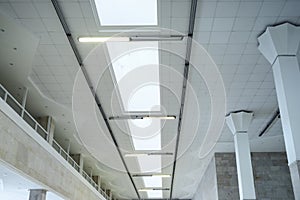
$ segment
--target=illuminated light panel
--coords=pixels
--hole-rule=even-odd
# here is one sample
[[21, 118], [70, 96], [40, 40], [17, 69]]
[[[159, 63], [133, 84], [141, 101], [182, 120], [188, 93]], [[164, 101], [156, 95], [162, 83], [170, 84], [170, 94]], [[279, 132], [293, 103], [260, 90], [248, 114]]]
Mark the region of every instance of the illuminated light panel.
[[79, 42], [84, 43], [95, 43], [108, 42], [106, 41], [111, 42], [124, 42], [129, 41], [129, 38], [127, 37], [79, 37], [78, 40]]
[[160, 177], [165, 178], [169, 178], [172, 176], [169, 174], [133, 174], [132, 177]]

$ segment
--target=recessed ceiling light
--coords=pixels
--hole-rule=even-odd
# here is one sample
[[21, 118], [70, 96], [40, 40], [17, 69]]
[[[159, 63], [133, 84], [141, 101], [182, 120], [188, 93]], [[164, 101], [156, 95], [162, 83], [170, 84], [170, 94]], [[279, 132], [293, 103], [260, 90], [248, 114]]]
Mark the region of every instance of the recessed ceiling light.
[[108, 42], [106, 41], [113, 42], [124, 42], [129, 41], [129, 38], [127, 37], [79, 37], [78, 40], [79, 42], [86, 43], [95, 43]]

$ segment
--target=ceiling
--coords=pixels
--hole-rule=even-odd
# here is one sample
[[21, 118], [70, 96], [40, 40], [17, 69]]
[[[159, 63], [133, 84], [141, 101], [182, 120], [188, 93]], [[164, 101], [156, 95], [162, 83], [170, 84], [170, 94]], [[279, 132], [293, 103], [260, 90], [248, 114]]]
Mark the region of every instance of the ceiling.
[[[211, 80], [203, 74], [210, 72], [209, 67], [219, 71], [224, 85], [226, 96], [223, 113], [219, 115], [222, 119], [228, 112], [241, 109], [254, 111], [254, 117], [249, 130], [251, 150], [259, 152], [284, 151], [281, 123], [279, 119], [262, 137], [257, 137], [278, 108], [271, 66], [258, 50], [257, 38], [268, 26], [286, 22], [300, 24], [300, 2], [296, 0], [234, 0], [228, 1], [206, 0], [198, 0], [195, 23], [194, 38], [191, 60], [195, 62], [190, 68], [188, 83], [189, 87], [185, 103], [179, 149], [182, 154], [177, 162], [173, 188], [173, 198], [193, 198], [202, 176], [214, 152], [234, 152], [233, 137], [228, 127], [219, 121], [221, 129], [215, 131], [210, 141], [206, 151], [200, 151], [209, 129], [213, 101], [210, 95], [213, 92], [207, 82]], [[101, 176], [106, 187], [111, 188], [116, 198], [138, 198], [126, 171], [101, 115], [93, 106], [87, 107], [88, 103], [93, 103], [87, 87], [83, 84], [83, 93], [73, 93], [73, 86], [80, 86], [84, 81], [82, 74], [78, 73], [79, 65], [52, 4], [50, 0], [0, 0], [0, 13], [31, 32], [39, 41], [28, 78], [30, 83], [20, 80], [17, 87], [10, 89], [16, 96], [19, 86], [30, 85], [28, 109], [36, 116], [51, 114], [57, 123], [55, 137], [65, 149], [71, 143], [71, 152], [85, 154], [85, 170]], [[106, 29], [99, 27], [93, 13], [90, 0], [63, 0], [58, 1], [77, 48], [92, 81], [97, 88], [96, 92], [108, 117], [124, 114], [122, 109], [118, 92], [115, 88], [115, 78], [110, 68], [106, 68], [112, 60], [107, 53], [106, 45], [79, 43], [77, 39], [80, 36], [112, 36], [120, 33], [118, 29]], [[167, 114], [179, 116], [186, 47], [186, 40], [175, 42], [159, 42], [159, 60], [160, 64], [161, 104]], [[186, 35], [188, 31], [191, 0], [158, 0], [158, 27], [170, 29], [174, 33]], [[132, 152], [132, 142], [128, 129], [128, 124], [123, 121], [109, 121], [110, 125], [124, 156], [126, 152]], [[163, 145], [170, 143], [165, 149], [174, 153], [175, 147], [174, 139], [177, 132], [178, 117], [176, 120], [166, 120], [161, 130]], [[172, 173], [173, 157], [163, 157], [162, 162], [162, 173]], [[124, 158], [130, 172], [134, 173], [139, 170], [136, 158]], [[134, 178], [135, 185], [139, 188], [143, 188], [144, 184], [141, 178]], [[170, 187], [171, 179], [167, 178], [163, 180], [163, 187]], [[141, 32], [135, 30], [129, 34], [149, 34], [149, 30]], [[202, 58], [211, 62], [206, 65], [201, 64]], [[168, 198], [169, 191], [163, 191], [163, 198]], [[167, 53], [160, 49], [167, 49], [177, 54]], [[140, 192], [141, 198], [147, 198], [146, 193]], [[4, 71], [7, 66], [1, 61], [1, 67]], [[14, 82], [14, 73], [7, 78]], [[92, 122], [87, 126], [83, 122], [88, 119]], [[95, 112], [95, 116], [90, 116], [87, 110]], [[74, 104], [80, 110], [74, 114]], [[168, 29], [159, 31], [167, 33]], [[120, 34], [126, 36], [129, 32]], [[28, 76], [23, 72], [23, 78]], [[201, 58], [198, 64], [197, 57]], [[91, 98], [79, 98], [83, 96]], [[217, 122], [213, 121], [212, 126]]]

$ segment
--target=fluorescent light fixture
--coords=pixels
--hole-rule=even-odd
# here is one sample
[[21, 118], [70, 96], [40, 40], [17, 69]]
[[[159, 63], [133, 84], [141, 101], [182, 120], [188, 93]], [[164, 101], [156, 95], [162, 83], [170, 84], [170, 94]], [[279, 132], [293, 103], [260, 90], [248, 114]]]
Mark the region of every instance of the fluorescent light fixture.
[[125, 154], [125, 157], [135, 157], [142, 156], [146, 156], [149, 154], [143, 153], [138, 154], [140, 153], [134, 153], [136, 154]]
[[124, 116], [115, 116], [109, 117], [109, 120], [121, 120], [138, 119], [159, 119], [172, 120], [176, 119], [176, 116], [174, 115], [164, 115], [166, 116], [162, 115], [128, 115]]
[[159, 119], [172, 120], [176, 119], [176, 116], [172, 115], [174, 116], [170, 115], [164, 116], [149, 115], [147, 116], [142, 117], [142, 119], [146, 119], [153, 118]]
[[169, 174], [133, 174], [132, 177], [155, 177], [168, 178], [172, 176]]
[[146, 42], [147, 41], [179, 41], [183, 40], [184, 36], [137, 36], [127, 37], [123, 36], [125, 37], [79, 37], [78, 40], [79, 42], [84, 43], [93, 43], [110, 42], [117, 42], [142, 41]]
[[123, 156], [128, 157], [132, 157], [147, 156], [170, 156], [174, 154], [170, 152], [150, 152], [148, 153], [132, 153], [126, 154]]
[[171, 190], [168, 188], [142, 188], [138, 189], [138, 191], [143, 192], [153, 191], [162, 190]]
[[152, 177], [157, 177], [166, 178], [170, 178], [171, 176], [171, 174], [153, 174]]
[[79, 42], [86, 43], [93, 43], [108, 42], [106, 41], [111, 42], [128, 42], [129, 40], [129, 38], [127, 37], [79, 37], [78, 40]]
[[184, 36], [182, 35], [169, 35], [167, 36], [133, 36], [129, 38], [131, 42], [132, 41], [179, 41], [183, 40]]

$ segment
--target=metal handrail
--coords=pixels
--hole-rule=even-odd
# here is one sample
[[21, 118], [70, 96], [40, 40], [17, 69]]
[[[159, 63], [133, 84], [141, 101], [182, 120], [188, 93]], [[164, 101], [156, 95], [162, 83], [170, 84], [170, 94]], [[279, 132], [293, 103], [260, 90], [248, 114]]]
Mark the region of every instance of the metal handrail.
[[[0, 96], [1, 99], [8, 105], [18, 114], [19, 114], [22, 119], [35, 130], [38, 134], [48, 142], [49, 133], [40, 125], [37, 121], [25, 108], [25, 107], [20, 104], [0, 83], [0, 88], [4, 93], [4, 97]], [[79, 173], [80, 173], [80, 167], [70, 155], [62, 148], [58, 142], [53, 139], [53, 142], [52, 147]], [[92, 177], [87, 174], [83, 169], [81, 175], [82, 175], [88, 183], [92, 185], [105, 199], [110, 200], [109, 196], [104, 192], [92, 178]], [[21, 109], [21, 113], [19, 113], [7, 102], [8, 98], [8, 97]], [[32, 121], [34, 125], [34, 127], [31, 126], [31, 124], [24, 119], [25, 115], [24, 114], [29, 117]], [[38, 129], [41, 129], [44, 134], [45, 132], [45, 137], [42, 136], [38, 131]], [[57, 150], [55, 146], [59, 148]], [[62, 156], [66, 154], [66, 157]]]

